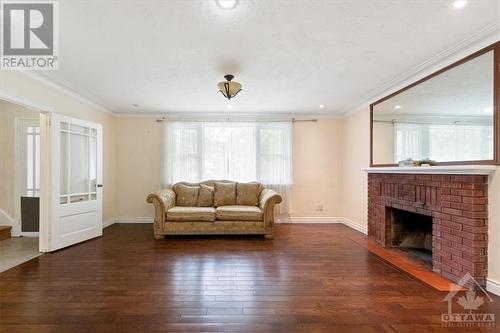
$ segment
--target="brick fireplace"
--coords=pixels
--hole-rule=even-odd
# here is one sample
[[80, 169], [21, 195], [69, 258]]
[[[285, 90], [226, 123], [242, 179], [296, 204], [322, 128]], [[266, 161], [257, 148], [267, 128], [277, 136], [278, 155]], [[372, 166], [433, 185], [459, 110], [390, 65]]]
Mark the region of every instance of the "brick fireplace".
[[[430, 247], [432, 255], [429, 261], [433, 271], [456, 282], [468, 272], [481, 284], [486, 284], [487, 269], [488, 219], [488, 175], [411, 174], [397, 173], [368, 173], [368, 237], [384, 247], [393, 247], [404, 241], [395, 234], [405, 227], [405, 220], [413, 225], [409, 230], [419, 232], [415, 237]], [[419, 222], [424, 223], [425, 217], [432, 222], [431, 247], [429, 245], [429, 236], [426, 243], [417, 227]], [[419, 214], [424, 218], [406, 217], [401, 212]]]

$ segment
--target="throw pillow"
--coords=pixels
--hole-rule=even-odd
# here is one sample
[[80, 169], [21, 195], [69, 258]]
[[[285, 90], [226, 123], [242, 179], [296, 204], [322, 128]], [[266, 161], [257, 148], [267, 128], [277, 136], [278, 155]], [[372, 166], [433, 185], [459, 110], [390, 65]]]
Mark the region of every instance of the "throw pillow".
[[198, 195], [197, 206], [200, 207], [212, 207], [214, 203], [214, 188], [203, 184], [201, 184], [199, 190]]
[[236, 183], [226, 183], [214, 182], [214, 206], [216, 207], [228, 205], [235, 205], [236, 201]]
[[260, 194], [263, 188], [261, 184], [256, 182], [250, 183], [237, 183], [237, 189], [236, 204], [239, 205], [257, 206], [259, 204]]
[[198, 204], [197, 203], [199, 188], [198, 186], [189, 186], [181, 184], [179, 184], [175, 187], [176, 197], [176, 205], [179, 206], [190, 207], [194, 207]]

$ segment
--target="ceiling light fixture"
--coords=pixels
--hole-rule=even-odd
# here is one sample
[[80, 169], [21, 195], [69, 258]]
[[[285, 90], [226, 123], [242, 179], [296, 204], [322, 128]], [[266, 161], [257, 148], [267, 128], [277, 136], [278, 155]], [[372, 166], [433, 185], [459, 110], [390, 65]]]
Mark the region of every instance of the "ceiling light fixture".
[[229, 74], [228, 74], [223, 77], [227, 80], [225, 81], [219, 82], [217, 86], [219, 90], [224, 96], [226, 98], [229, 100], [237, 95], [242, 89], [242, 85], [236, 81], [232, 81], [234, 77], [233, 75]]
[[231, 109], [232, 107], [231, 103], [230, 105], [229, 103], [227, 106], [227, 109]]
[[453, 7], [457, 9], [461, 9], [462, 8], [467, 4], [467, 0], [457, 0], [453, 2]]
[[238, 3], [238, 1], [236, 0], [215, 0], [216, 3], [220, 8], [225, 9], [233, 9]]
[[320, 104], [319, 106], [320, 108], [324, 108], [326, 106], [324, 104]]
[[396, 104], [395, 109], [400, 109], [403, 107], [401, 105], [397, 105]]

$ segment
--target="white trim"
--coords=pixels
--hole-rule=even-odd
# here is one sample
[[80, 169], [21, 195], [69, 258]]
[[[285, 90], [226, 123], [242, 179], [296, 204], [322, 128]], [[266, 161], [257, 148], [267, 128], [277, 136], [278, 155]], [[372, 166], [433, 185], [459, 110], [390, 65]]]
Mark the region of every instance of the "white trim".
[[102, 112], [115, 115], [115, 113], [106, 108], [102, 105], [94, 101], [90, 98], [83, 95], [75, 90], [70, 88], [68, 84], [64, 84], [58, 80], [58, 82], [38, 72], [32, 71], [19, 71], [19, 72], [52, 88], [60, 92], [88, 105], [97, 109]]
[[116, 219], [112, 218], [110, 219], [109, 219], [105, 221], [103, 221], [102, 227], [103, 229], [108, 227], [116, 223]]
[[39, 232], [22, 232], [21, 231], [20, 236], [25, 237], [34, 237], [38, 238], [39, 236]]
[[486, 285], [486, 290], [489, 292], [500, 296], [500, 282], [494, 280], [489, 278], [487, 278]]
[[114, 223], [153, 223], [154, 221], [155, 220], [151, 217], [119, 217], [121, 218], [116, 218], [116, 219]]
[[344, 224], [344, 225], [362, 233], [366, 235], [367, 233], [367, 227], [365, 226], [342, 217], [281, 217], [276, 219], [276, 224], [285, 223], [292, 223], [292, 224], [296, 223], [317, 224]]
[[415, 174], [448, 174], [471, 175], [489, 175], [495, 172], [497, 168], [495, 165], [451, 165], [449, 166], [440, 166], [418, 167], [375, 167], [363, 168], [362, 170], [368, 173], [392, 173]]
[[418, 65], [412, 67], [412, 69], [398, 75], [370, 92], [363, 97], [358, 98], [359, 102], [349, 107], [347, 112], [343, 113], [344, 116], [348, 116], [357, 112], [363, 107], [384, 96], [394, 92], [451, 64], [473, 53], [498, 41], [498, 37], [500, 33], [500, 23], [495, 23], [485, 27], [480, 31], [474, 35], [464, 39], [460, 42], [451, 47], [440, 52]]
[[14, 219], [4, 211], [5, 210], [0, 209], [0, 225], [7, 226], [14, 226]]
[[366, 235], [367, 235], [367, 227], [366, 225], [362, 225], [360, 224], [345, 218], [344, 217], [342, 222], [343, 224], [349, 227]]
[[340, 217], [280, 217], [275, 220], [275, 223], [306, 223], [317, 224], [319, 223], [324, 224], [343, 223], [343, 219]]

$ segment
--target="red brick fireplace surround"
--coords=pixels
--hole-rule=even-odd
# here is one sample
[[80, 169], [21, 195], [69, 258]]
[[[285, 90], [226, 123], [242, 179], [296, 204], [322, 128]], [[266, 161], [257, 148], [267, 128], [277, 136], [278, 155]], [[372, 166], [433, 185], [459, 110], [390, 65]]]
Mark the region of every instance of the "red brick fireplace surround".
[[457, 282], [468, 272], [480, 283], [485, 285], [487, 273], [488, 201], [488, 175], [445, 175], [385, 173], [368, 173], [368, 237], [384, 247], [389, 245], [391, 234], [390, 209], [399, 209], [432, 217], [432, 270], [447, 278]]

